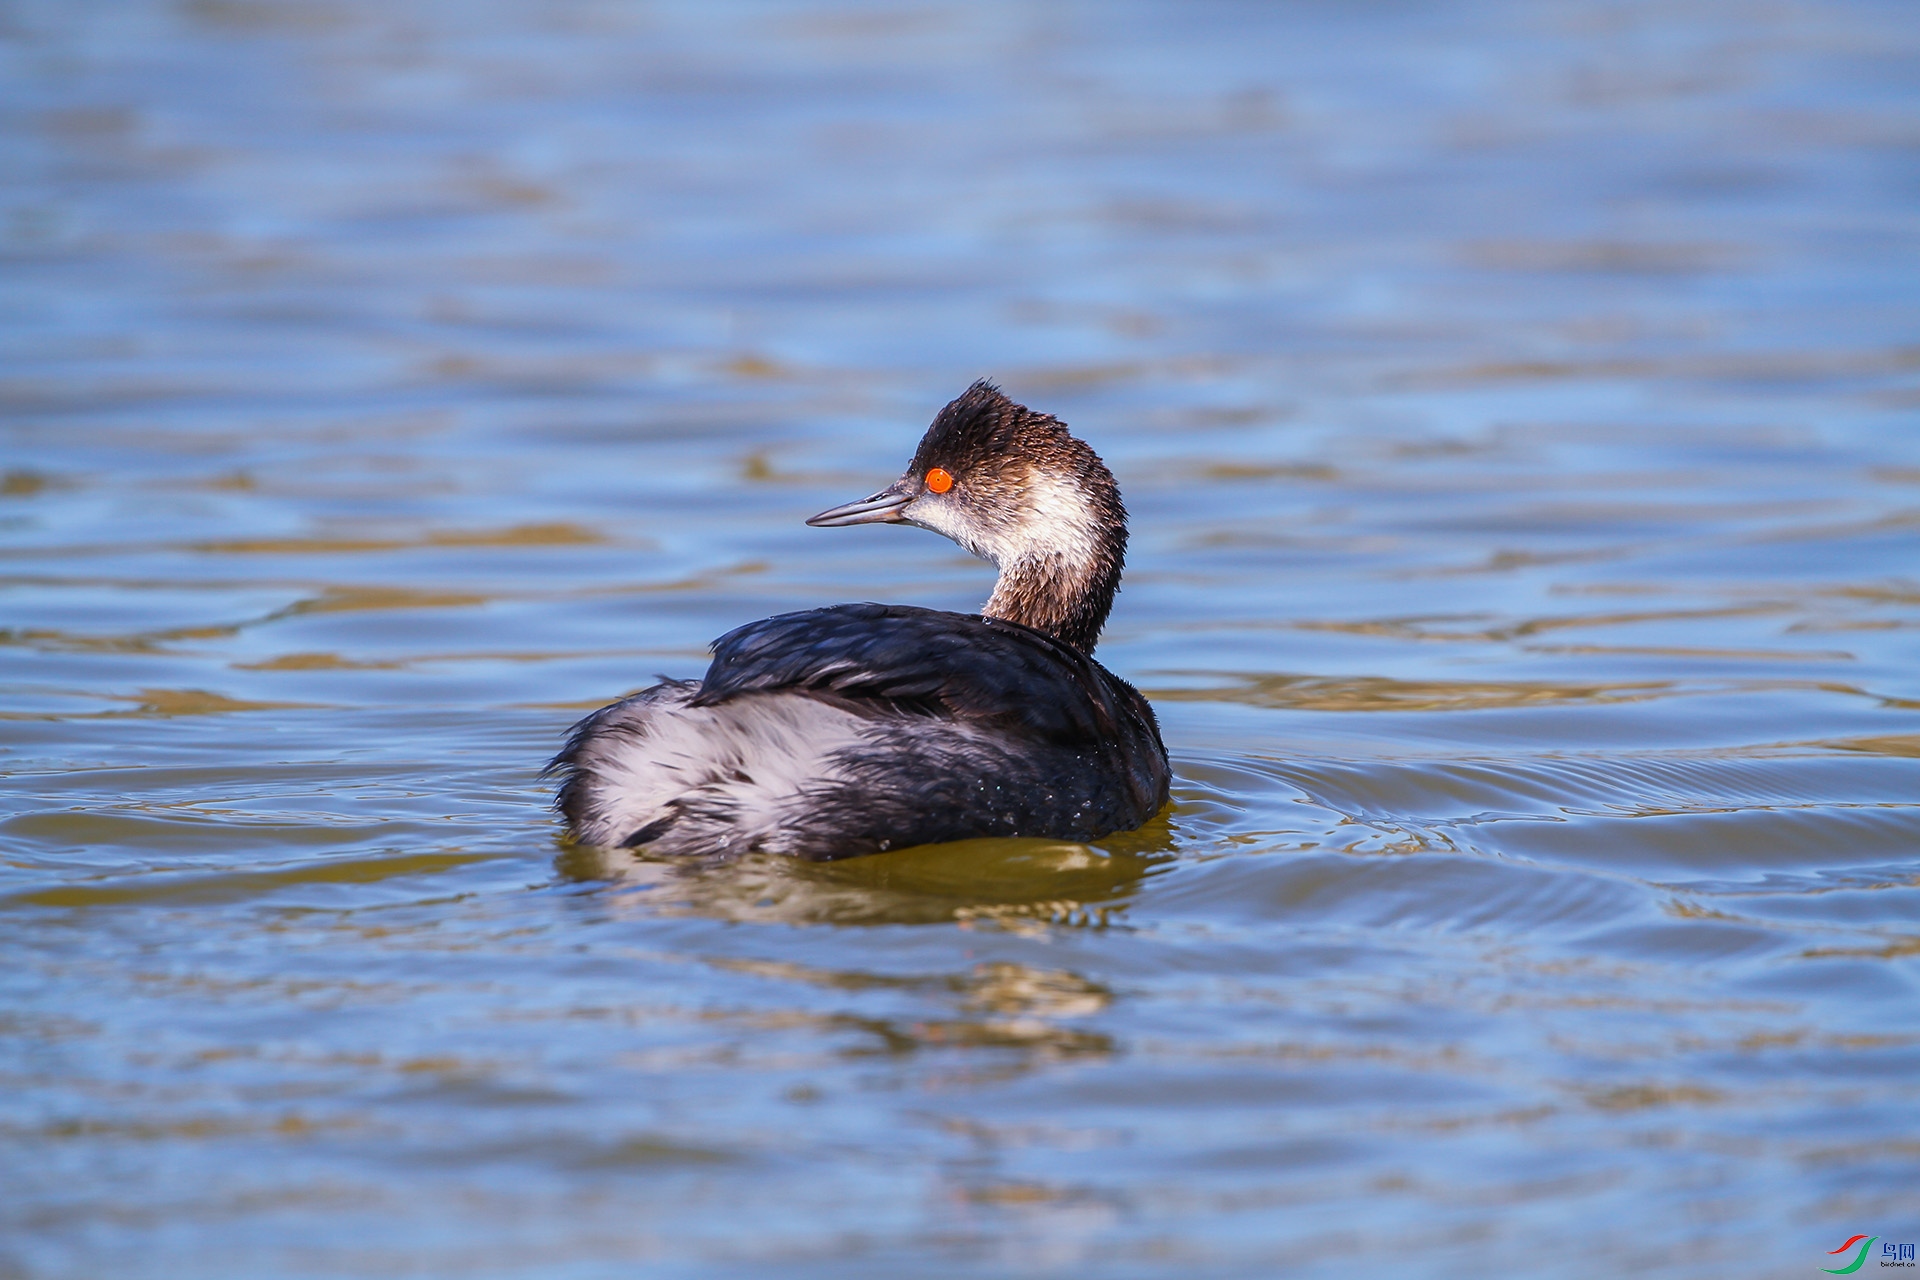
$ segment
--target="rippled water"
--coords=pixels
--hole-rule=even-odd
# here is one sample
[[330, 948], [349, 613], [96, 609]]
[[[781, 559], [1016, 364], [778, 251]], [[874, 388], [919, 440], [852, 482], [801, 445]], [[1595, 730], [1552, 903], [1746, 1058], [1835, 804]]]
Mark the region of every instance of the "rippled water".
[[[0, 825], [0, 1276], [1271, 1275], [1805, 1276], [1847, 1235], [1920, 1236], [1920, 26], [1899, 2], [873, 5], [313, 0], [29, 1], [0, 9], [1, 675], [5, 813]], [[848, 599], [977, 608], [990, 572], [926, 533], [801, 528], [800, 520], [896, 476], [933, 409], [978, 375], [1071, 422], [1114, 466], [1135, 517], [1132, 566], [1100, 656], [1154, 697], [1179, 775], [1164, 819], [1099, 847], [989, 841], [829, 864], [674, 865], [563, 848], [535, 772], [582, 709], [702, 663], [707, 639], [765, 613]]]

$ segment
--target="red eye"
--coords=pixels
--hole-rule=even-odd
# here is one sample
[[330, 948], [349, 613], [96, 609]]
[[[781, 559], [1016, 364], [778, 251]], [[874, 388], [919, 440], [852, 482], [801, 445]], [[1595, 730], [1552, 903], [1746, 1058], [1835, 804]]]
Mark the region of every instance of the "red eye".
[[926, 473], [925, 480], [926, 487], [934, 493], [941, 494], [948, 492], [953, 486], [955, 482], [952, 474], [942, 468], [936, 467], [931, 469]]

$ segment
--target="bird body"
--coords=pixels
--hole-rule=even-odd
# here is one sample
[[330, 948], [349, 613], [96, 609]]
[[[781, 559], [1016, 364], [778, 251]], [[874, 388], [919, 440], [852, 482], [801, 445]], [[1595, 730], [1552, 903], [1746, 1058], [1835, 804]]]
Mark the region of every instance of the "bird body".
[[549, 768], [563, 777], [557, 804], [575, 839], [596, 846], [643, 846], [658, 853], [727, 855], [756, 850], [822, 860], [980, 836], [1037, 836], [1084, 841], [1142, 825], [1166, 803], [1169, 771], [1154, 715], [1146, 699], [1090, 656], [1118, 584], [1125, 543], [1125, 513], [1105, 465], [1055, 420], [1023, 409], [983, 382], [941, 411], [905, 476], [887, 491], [816, 516], [815, 525], [906, 521], [939, 531], [1001, 565], [1000, 582], [981, 616], [898, 605], [849, 604], [784, 614], [740, 627], [715, 642], [713, 662], [701, 682], [667, 680], [584, 718]]

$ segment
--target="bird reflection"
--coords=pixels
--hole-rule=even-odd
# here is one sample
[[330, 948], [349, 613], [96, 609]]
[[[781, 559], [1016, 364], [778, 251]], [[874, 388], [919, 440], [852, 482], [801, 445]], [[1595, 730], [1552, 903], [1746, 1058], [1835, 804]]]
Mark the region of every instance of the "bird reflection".
[[645, 851], [566, 845], [555, 861], [556, 872], [568, 880], [605, 882], [606, 891], [591, 898], [602, 909], [773, 923], [859, 925], [952, 923], [1019, 930], [1055, 926], [1100, 927], [1115, 923], [1149, 877], [1170, 863], [1173, 840], [1167, 814], [1142, 829], [1095, 845], [1034, 839], [979, 839], [900, 850], [883, 857], [816, 864], [769, 854], [715, 861], [648, 855]]

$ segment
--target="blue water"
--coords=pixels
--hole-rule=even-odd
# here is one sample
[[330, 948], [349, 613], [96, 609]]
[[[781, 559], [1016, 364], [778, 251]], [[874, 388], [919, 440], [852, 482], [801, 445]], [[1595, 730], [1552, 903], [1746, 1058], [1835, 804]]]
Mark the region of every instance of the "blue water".
[[[0, 1278], [450, 1276], [1806, 1276], [1850, 1235], [1920, 1239], [1920, 26], [1902, 3], [817, 4], [284, 0], [41, 2], [0, 8]], [[1178, 775], [1166, 816], [1098, 846], [990, 841], [820, 865], [672, 863], [565, 846], [536, 773], [577, 716], [660, 675], [697, 676], [710, 638], [766, 613], [849, 599], [977, 609], [992, 572], [927, 533], [799, 523], [896, 477], [932, 412], [979, 375], [1070, 423], [1114, 468], [1134, 519], [1128, 576], [1099, 656], [1155, 700]]]

